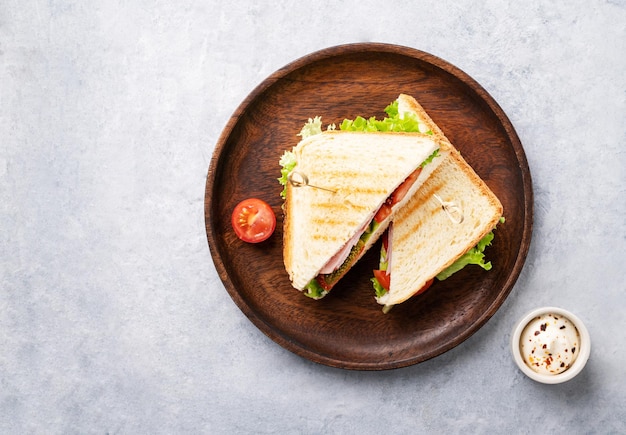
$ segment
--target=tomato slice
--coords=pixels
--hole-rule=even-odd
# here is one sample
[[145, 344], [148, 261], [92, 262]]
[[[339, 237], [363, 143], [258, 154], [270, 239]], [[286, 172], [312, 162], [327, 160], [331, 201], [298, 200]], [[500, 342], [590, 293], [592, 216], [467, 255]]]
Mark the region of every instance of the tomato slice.
[[381, 223], [390, 215], [392, 210], [391, 205], [386, 202], [385, 202], [379, 209], [374, 217], [374, 219], [377, 223]]
[[414, 294], [417, 295], [424, 292], [425, 291], [433, 284], [434, 280], [434, 278], [430, 280], [426, 282], [426, 283], [419, 291]]
[[392, 195], [392, 205], [397, 203], [401, 201], [406, 195], [410, 189], [416, 181], [421, 172], [422, 168], [418, 168], [411, 174], [407, 178], [394, 192]]
[[402, 200], [416, 181], [422, 169], [418, 168], [411, 174], [407, 178], [391, 195], [387, 200], [381, 207], [376, 214], [374, 218], [377, 223], [381, 223], [391, 214], [392, 210], [392, 206], [396, 204]]
[[[390, 274], [387, 274], [387, 272], [382, 270], [374, 270], [373, 272], [374, 276], [382, 287], [389, 292], [390, 284]], [[414, 294], [414, 296], [424, 292], [433, 284], [434, 278], [426, 282], [426, 283], [419, 291]]]
[[328, 281], [327, 283], [326, 276], [324, 275], [318, 275], [317, 279], [316, 277], [318, 283], [324, 290], [329, 291], [332, 287], [332, 286]]
[[276, 217], [271, 207], [265, 202], [256, 198], [250, 198], [240, 202], [234, 209], [231, 218], [231, 223], [236, 235], [242, 240], [249, 243], [258, 243], [266, 240], [271, 236], [275, 229], [276, 225]]
[[384, 289], [388, 291], [390, 286], [390, 274], [387, 274], [387, 272], [382, 270], [374, 270], [373, 272], [374, 276], [379, 283]]

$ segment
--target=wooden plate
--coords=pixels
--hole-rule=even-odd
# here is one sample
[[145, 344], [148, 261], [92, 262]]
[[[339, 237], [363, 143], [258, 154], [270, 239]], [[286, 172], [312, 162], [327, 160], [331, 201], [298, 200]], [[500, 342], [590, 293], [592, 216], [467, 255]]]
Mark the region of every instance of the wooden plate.
[[[522, 145], [505, 113], [480, 85], [456, 67], [436, 57], [414, 49], [384, 44], [367, 43], [338, 46], [319, 51], [297, 60], [274, 73], [252, 91], [233, 114], [218, 141], [208, 171], [205, 200], [205, 217], [208, 242], [217, 271], [231, 297], [244, 314], [264, 333], [286, 349], [318, 363], [347, 369], [382, 370], [412, 365], [436, 356], [458, 345], [474, 333], [496, 312], [511, 290], [522, 269], [531, 241], [533, 196], [529, 169]], [[501, 200], [507, 221], [498, 227], [494, 244], [485, 251], [494, 266], [490, 273], [471, 266], [442, 282], [436, 282], [427, 292], [395, 307], [386, 316], [374, 299], [370, 281], [372, 269], [377, 268], [379, 245], [375, 245], [326, 297], [319, 301], [311, 300], [292, 288], [283, 265], [281, 187], [276, 180], [280, 175], [279, 157], [298, 142], [297, 134], [308, 118], [321, 115], [325, 125], [358, 116], [384, 116], [383, 109], [401, 93], [414, 96]], [[230, 216], [235, 205], [247, 197], [258, 197], [269, 203], [277, 215], [277, 230], [269, 240], [257, 245], [245, 243], [236, 238], [230, 226]]]

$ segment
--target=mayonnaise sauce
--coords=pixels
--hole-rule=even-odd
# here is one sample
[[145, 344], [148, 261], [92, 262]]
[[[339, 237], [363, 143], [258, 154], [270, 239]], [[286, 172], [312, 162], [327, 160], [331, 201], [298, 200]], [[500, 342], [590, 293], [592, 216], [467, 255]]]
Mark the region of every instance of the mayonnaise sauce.
[[580, 334], [572, 322], [564, 316], [549, 313], [536, 317], [530, 321], [523, 331], [520, 338], [520, 351], [525, 363], [534, 371], [542, 374], [553, 375], [561, 373], [568, 369], [574, 362], [580, 350]]

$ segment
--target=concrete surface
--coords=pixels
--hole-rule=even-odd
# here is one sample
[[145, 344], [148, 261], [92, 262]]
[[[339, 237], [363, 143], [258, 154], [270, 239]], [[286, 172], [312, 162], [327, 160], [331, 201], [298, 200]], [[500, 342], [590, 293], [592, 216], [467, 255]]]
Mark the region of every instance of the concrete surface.
[[[0, 4], [0, 433], [171, 433], [403, 433], [626, 433], [626, 364], [624, 309], [626, 302], [625, 148], [626, 138], [626, 7], [625, 1], [483, 2], [426, 1], [386, 3], [367, 1], [328, 2], [102, 1], [87, 2], [7, 0]], [[233, 304], [215, 271], [206, 241], [203, 213], [205, 179], [214, 144], [234, 109], [257, 84], [281, 66], [313, 51], [338, 44], [369, 41], [393, 43], [428, 51], [458, 66], [485, 87], [511, 119], [527, 153], [536, 193], [534, 239], [525, 268], [506, 303], [480, 331], [449, 353], [416, 366], [387, 372], [353, 372], [316, 365], [285, 350], [261, 334]], [[557, 305], [572, 311], [585, 321], [594, 343], [586, 370], [573, 381], [557, 386], [540, 385], [524, 377], [514, 365], [507, 347], [512, 326], [525, 312], [542, 305]]]

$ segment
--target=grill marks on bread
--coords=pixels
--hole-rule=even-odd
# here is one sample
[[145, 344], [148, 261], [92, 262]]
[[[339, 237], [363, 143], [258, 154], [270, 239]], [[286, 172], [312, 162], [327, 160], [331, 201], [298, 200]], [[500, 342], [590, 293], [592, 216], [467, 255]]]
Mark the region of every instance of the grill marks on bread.
[[[431, 218], [436, 214], [441, 211], [441, 204], [434, 199], [434, 194], [442, 189], [445, 183], [444, 181], [432, 182], [433, 178], [432, 177], [425, 182], [421, 189], [410, 199], [406, 206], [399, 210], [393, 221], [402, 222], [414, 213], [418, 209], [422, 207], [427, 207], [427, 203], [431, 203], [429, 213], [423, 215], [427, 219]], [[409, 225], [397, 225], [394, 231], [397, 231], [395, 239], [400, 243], [404, 243], [408, 237], [419, 229], [423, 224], [423, 220], [418, 220]]]

